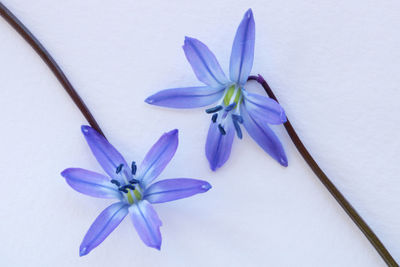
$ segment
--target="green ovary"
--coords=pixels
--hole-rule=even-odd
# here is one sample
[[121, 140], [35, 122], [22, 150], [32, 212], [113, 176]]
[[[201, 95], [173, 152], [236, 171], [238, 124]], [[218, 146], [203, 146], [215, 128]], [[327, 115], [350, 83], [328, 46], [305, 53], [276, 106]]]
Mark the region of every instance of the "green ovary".
[[[136, 189], [133, 191], [132, 190], [128, 189], [127, 197], [129, 204], [133, 204], [135, 201], [136, 198], [137, 201], [141, 200], [142, 197], [139, 191]], [[132, 191], [133, 193], [133, 194], [132, 196]], [[135, 197], [135, 199], [133, 198]], [[134, 197], [133, 196], [134, 195]]]
[[[231, 99], [235, 93], [236, 92], [236, 88], [235, 85], [232, 85], [228, 90], [226, 93], [224, 98], [223, 101], [226, 107], [227, 106], [230, 104]], [[241, 89], [239, 88], [237, 88], [237, 92], [235, 96], [234, 103], [238, 104], [241, 96]]]

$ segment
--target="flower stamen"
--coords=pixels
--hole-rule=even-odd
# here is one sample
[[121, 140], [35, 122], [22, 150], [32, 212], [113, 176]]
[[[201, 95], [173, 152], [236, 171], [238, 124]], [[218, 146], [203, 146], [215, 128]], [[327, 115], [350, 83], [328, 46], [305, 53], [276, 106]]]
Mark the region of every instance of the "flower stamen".
[[132, 161], [131, 167], [131, 171], [132, 175], [135, 175], [137, 170], [137, 166], [135, 162], [136, 161]]
[[226, 107], [225, 106], [225, 111], [228, 112], [232, 110], [236, 107], [236, 103], [235, 102], [231, 104]]
[[243, 122], [243, 117], [240, 115], [236, 114], [232, 114], [232, 118], [234, 122], [236, 121], [240, 123], [241, 125]]
[[121, 164], [116, 168], [116, 172], [118, 175], [121, 171], [124, 165], [125, 164]]
[[225, 130], [221, 124], [218, 124], [218, 128], [220, 132], [222, 135], [226, 135], [226, 131]]
[[212, 122], [215, 123], [218, 117], [218, 113], [214, 113], [216, 114], [213, 114], [212, 118]]
[[233, 119], [233, 123], [238, 137], [240, 139], [242, 139], [242, 132], [240, 126], [238, 122], [238, 120]]
[[206, 113], [208, 113], [208, 114], [217, 112], [223, 109], [224, 108], [220, 105], [214, 107], [207, 109], [206, 108]]
[[138, 184], [139, 182], [140, 181], [136, 179], [132, 179], [128, 182], [131, 184]]
[[119, 187], [120, 186], [120, 182], [114, 179], [113, 178], [110, 182], [113, 184], [114, 184]]

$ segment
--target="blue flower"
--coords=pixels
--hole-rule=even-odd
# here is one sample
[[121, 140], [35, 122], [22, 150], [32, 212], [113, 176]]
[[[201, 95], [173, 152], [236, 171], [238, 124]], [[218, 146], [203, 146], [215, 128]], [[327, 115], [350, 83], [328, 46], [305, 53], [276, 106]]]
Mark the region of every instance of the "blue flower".
[[193, 108], [206, 106], [217, 102], [216, 106], [205, 111], [212, 115], [206, 143], [206, 156], [213, 171], [222, 166], [229, 158], [235, 133], [240, 140], [242, 136], [241, 124], [258, 144], [265, 151], [282, 165], [287, 166], [288, 162], [283, 148], [279, 140], [267, 124], [281, 124], [286, 122], [286, 116], [282, 107], [274, 100], [268, 97], [251, 93], [244, 89], [253, 64], [255, 39], [255, 24], [252, 12], [250, 8], [245, 14], [237, 30], [232, 49], [230, 60], [230, 80], [226, 77], [216, 58], [206, 45], [194, 38], [186, 37], [183, 47], [186, 57], [199, 81], [203, 82], [206, 86], [167, 89], [159, 92], [147, 98], [146, 102], [153, 105], [176, 108]]
[[100, 198], [114, 198], [119, 200], [105, 209], [96, 219], [87, 232], [80, 246], [80, 256], [84, 256], [101, 243], [120, 223], [129, 213], [133, 224], [143, 242], [148, 246], [160, 249], [162, 240], [159, 228], [162, 224], [151, 204], [172, 201], [208, 191], [212, 187], [208, 182], [199, 180], [185, 178], [169, 179], [152, 183], [160, 174], [172, 158], [178, 146], [178, 130], [173, 130], [161, 136], [147, 154], [138, 169], [134, 161], [130, 166], [116, 149], [101, 135], [89, 126], [82, 126], [82, 131], [95, 157], [108, 176], [79, 168], [69, 168], [60, 173], [71, 187], [81, 193]]

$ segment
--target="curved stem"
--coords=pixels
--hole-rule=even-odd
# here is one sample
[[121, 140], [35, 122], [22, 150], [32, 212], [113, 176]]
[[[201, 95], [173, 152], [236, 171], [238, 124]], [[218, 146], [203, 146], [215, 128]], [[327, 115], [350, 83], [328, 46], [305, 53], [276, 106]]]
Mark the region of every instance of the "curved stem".
[[54, 74], [77, 106], [84, 116], [90, 125], [98, 132], [104, 136], [103, 132], [91, 113], [81, 98], [67, 78], [59, 66], [45, 48], [39, 41], [25, 26], [1, 1], [0, 4], [0, 15], [22, 36], [31, 46], [39, 55], [48, 66]]
[[[288, 119], [284, 126], [292, 141], [303, 158], [321, 182], [341, 206], [370, 242], [388, 266], [399, 266], [388, 251], [383, 244], [372, 230], [353, 207], [331, 181], [318, 165], [306, 148], [298, 136]], [[271, 98], [278, 102], [276, 97], [267, 83], [261, 75], [256, 76], [250, 76], [247, 80], [254, 80], [261, 84], [270, 98]]]

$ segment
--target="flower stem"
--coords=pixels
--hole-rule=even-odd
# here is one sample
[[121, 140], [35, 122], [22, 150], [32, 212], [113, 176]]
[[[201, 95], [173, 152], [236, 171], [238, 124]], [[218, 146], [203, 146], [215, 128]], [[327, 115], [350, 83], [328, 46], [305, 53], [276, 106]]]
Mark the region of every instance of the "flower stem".
[[[349, 216], [358, 227], [364, 234], [388, 266], [399, 266], [380, 240], [368, 225], [343, 195], [330, 180], [312, 157], [298, 136], [288, 118], [287, 121], [284, 125], [289, 136], [299, 152], [318, 178]], [[256, 76], [249, 76], [248, 80], [254, 80], [261, 84], [268, 95], [271, 98], [278, 102], [276, 97], [268, 84], [261, 75]]]
[[59, 66], [45, 48], [39, 41], [27, 28], [1, 1], [0, 4], [0, 15], [22, 36], [31, 46], [39, 55], [48, 66], [54, 74], [86, 119], [91, 126], [98, 132], [104, 136], [104, 134], [88, 108], [67, 78]]

